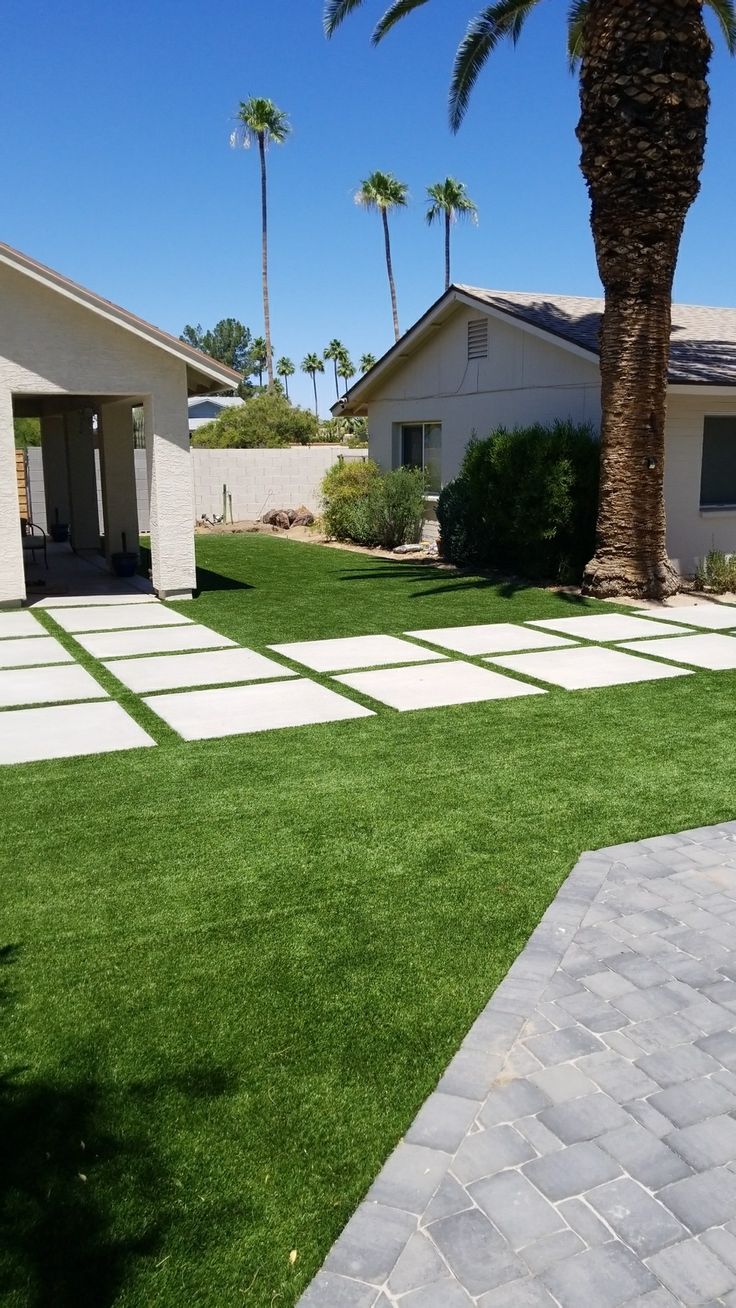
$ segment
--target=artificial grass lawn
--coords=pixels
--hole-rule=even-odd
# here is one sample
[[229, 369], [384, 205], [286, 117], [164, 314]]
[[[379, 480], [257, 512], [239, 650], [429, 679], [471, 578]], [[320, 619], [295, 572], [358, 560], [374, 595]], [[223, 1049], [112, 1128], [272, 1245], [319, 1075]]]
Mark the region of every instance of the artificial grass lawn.
[[[2, 893], [0, 1143], [0, 1302], [9, 1308], [292, 1306], [582, 850], [732, 817], [736, 779], [734, 673], [704, 673], [663, 682], [401, 714], [379, 706], [376, 718], [186, 745], [92, 660], [80, 658], [160, 743], [158, 749], [2, 769]], [[271, 642], [572, 614], [571, 598], [263, 536], [200, 538], [203, 594], [181, 611], [264, 653]]]

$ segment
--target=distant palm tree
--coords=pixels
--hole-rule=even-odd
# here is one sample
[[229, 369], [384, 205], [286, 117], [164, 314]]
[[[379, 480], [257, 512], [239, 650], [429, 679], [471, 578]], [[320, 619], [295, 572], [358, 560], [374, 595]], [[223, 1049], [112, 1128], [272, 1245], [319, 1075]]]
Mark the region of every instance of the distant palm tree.
[[325, 372], [323, 360], [318, 353], [309, 353], [304, 358], [301, 365], [301, 370], [312, 377], [314, 392], [314, 399], [315, 415], [319, 420], [317, 388], [316, 383], [316, 374]]
[[295, 367], [293, 362], [288, 356], [283, 356], [276, 362], [276, 374], [284, 380], [286, 398], [289, 399], [288, 379], [295, 374]]
[[337, 371], [339, 376], [345, 383], [345, 389], [348, 390], [350, 381], [355, 374], [355, 367], [349, 355], [346, 351], [337, 366]]
[[270, 100], [256, 97], [241, 102], [237, 115], [237, 124], [230, 137], [232, 147], [250, 148], [256, 142], [259, 150], [261, 177], [262, 246], [262, 284], [266, 354], [266, 366], [269, 385], [273, 383], [273, 357], [271, 341], [269, 292], [268, 279], [268, 212], [267, 189], [266, 152], [269, 143], [282, 144], [290, 134], [291, 128], [287, 115]]
[[388, 218], [389, 212], [397, 208], [407, 206], [408, 186], [389, 173], [374, 170], [362, 183], [354, 198], [356, 203], [381, 214], [384, 236], [386, 264], [390, 290], [394, 331], [396, 342], [400, 337], [400, 333], [395, 286], [393, 273]]
[[323, 353], [324, 360], [332, 361], [334, 369], [334, 378], [335, 382], [336, 398], [339, 399], [339, 383], [338, 379], [339, 373], [338, 365], [347, 355], [347, 350], [344, 344], [338, 338], [333, 338]]
[[376, 356], [368, 352], [361, 355], [359, 362], [359, 369], [362, 375], [364, 374], [374, 367], [377, 361]]
[[261, 388], [263, 384], [263, 370], [267, 367], [268, 357], [268, 351], [266, 339], [263, 337], [255, 337], [252, 343], [251, 350], [251, 355], [252, 371], [258, 373], [259, 385]]
[[429, 204], [426, 214], [427, 223], [431, 226], [438, 219], [444, 220], [445, 246], [445, 289], [449, 289], [451, 278], [450, 236], [451, 225], [460, 218], [468, 218], [477, 223], [477, 206], [467, 194], [465, 184], [449, 176], [445, 180], [426, 188]]
[[[583, 592], [601, 597], [627, 595], [661, 598], [677, 590], [681, 581], [667, 554], [664, 487], [665, 427], [671, 332], [672, 286], [685, 219], [700, 189], [709, 107], [708, 73], [713, 47], [705, 23], [706, 10], [712, 11], [732, 54], [736, 51], [736, 6], [732, 0], [572, 0], [568, 7], [569, 55], [580, 71], [580, 116], [577, 127], [582, 169], [591, 201], [591, 224], [598, 269], [605, 293], [599, 352], [601, 381], [600, 486], [595, 554], [584, 571]], [[450, 120], [453, 131], [459, 129], [481, 70], [506, 39], [516, 44], [527, 19], [541, 5], [539, 0], [490, 0], [471, 21], [457, 51], [450, 91]], [[392, 0], [373, 33], [376, 41], [428, 0]], [[325, 0], [325, 27], [329, 36], [364, 0]]]

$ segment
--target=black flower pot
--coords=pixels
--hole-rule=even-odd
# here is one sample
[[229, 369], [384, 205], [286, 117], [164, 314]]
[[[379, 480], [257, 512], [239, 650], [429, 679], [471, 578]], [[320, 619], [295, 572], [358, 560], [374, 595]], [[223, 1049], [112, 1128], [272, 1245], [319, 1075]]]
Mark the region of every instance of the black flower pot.
[[69, 524], [57, 521], [50, 525], [49, 530], [52, 541], [56, 543], [66, 543], [69, 539]]
[[111, 562], [114, 573], [119, 577], [124, 578], [135, 576], [138, 564], [138, 556], [137, 552], [129, 551], [121, 551], [111, 554]]

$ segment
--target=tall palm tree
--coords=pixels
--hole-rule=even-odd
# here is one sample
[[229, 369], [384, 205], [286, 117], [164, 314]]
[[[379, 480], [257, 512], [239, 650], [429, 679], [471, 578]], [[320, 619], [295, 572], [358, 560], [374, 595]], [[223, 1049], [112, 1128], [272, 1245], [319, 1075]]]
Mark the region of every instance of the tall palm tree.
[[263, 370], [267, 367], [268, 357], [268, 349], [265, 337], [255, 337], [252, 343], [250, 354], [251, 365], [252, 365], [251, 371], [258, 374], [259, 386], [262, 387], [263, 383]]
[[318, 353], [309, 353], [304, 358], [301, 365], [301, 370], [305, 373], [311, 376], [314, 390], [314, 398], [315, 416], [319, 420], [318, 401], [316, 379], [316, 374], [325, 372], [323, 360]]
[[359, 361], [359, 369], [362, 375], [364, 374], [374, 367], [377, 361], [376, 357], [371, 353], [367, 352], [362, 354]]
[[268, 210], [266, 152], [270, 143], [282, 144], [290, 134], [291, 128], [287, 115], [268, 99], [255, 97], [241, 102], [237, 115], [237, 124], [230, 137], [232, 147], [250, 148], [256, 142], [259, 151], [261, 180], [262, 245], [262, 286], [266, 351], [266, 364], [269, 386], [273, 383], [273, 356], [271, 340], [269, 291], [268, 280]]
[[444, 223], [445, 247], [445, 289], [449, 289], [451, 278], [451, 225], [460, 218], [468, 218], [477, 223], [477, 206], [467, 194], [465, 184], [449, 176], [444, 180], [427, 188], [427, 196], [429, 203], [426, 213], [427, 223], [431, 226], [437, 220], [442, 219]]
[[295, 367], [293, 361], [287, 356], [283, 356], [276, 362], [276, 374], [284, 380], [285, 394], [287, 399], [289, 399], [288, 379], [295, 374]]
[[355, 367], [348, 352], [346, 351], [337, 366], [337, 370], [339, 377], [345, 382], [345, 391], [349, 388], [350, 381], [355, 374]]
[[[591, 199], [591, 226], [606, 304], [599, 335], [602, 409], [600, 494], [595, 555], [585, 569], [583, 588], [588, 594], [662, 597], [675, 591], [680, 581], [667, 555], [664, 501], [664, 435], [671, 324], [672, 285], [685, 217], [699, 190], [709, 105], [708, 70], [712, 47], [704, 22], [704, 6], [713, 11], [731, 53], [736, 52], [736, 6], [727, 0], [572, 0], [569, 18], [569, 48], [573, 64], [579, 64], [581, 114], [576, 132], [582, 148], [581, 165]], [[471, 22], [457, 52], [450, 90], [450, 123], [455, 131], [461, 125], [478, 74], [504, 37], [515, 42], [538, 0], [495, 0]], [[393, 0], [373, 34], [378, 42], [399, 20], [428, 0]], [[325, 23], [328, 36], [363, 0], [326, 0]]]
[[323, 359], [333, 362], [336, 397], [339, 401], [339, 379], [338, 366], [342, 359], [347, 356], [347, 350], [344, 344], [338, 338], [333, 338], [323, 353]]
[[400, 334], [396, 295], [392, 263], [388, 217], [389, 212], [395, 208], [407, 206], [408, 186], [389, 173], [374, 170], [362, 183], [354, 198], [356, 203], [370, 210], [380, 213], [384, 233], [385, 253], [391, 300], [394, 331], [396, 341], [400, 339]]

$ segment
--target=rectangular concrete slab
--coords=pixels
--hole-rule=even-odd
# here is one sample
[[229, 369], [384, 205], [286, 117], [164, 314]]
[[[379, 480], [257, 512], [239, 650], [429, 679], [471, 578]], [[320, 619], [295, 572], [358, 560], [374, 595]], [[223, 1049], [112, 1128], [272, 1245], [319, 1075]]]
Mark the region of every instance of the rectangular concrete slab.
[[230, 683], [296, 677], [297, 673], [266, 657], [248, 649], [236, 648], [187, 654], [183, 653], [128, 660], [116, 660], [105, 665], [128, 688], [139, 693], [206, 685], [215, 686]]
[[269, 683], [146, 697], [144, 702], [186, 740], [205, 739], [297, 726], [373, 716], [372, 711], [347, 699], [320, 685], [306, 679], [298, 679], [293, 681]]
[[54, 637], [45, 635], [40, 637], [27, 637], [0, 641], [0, 668], [9, 668], [58, 663], [74, 662], [73, 657]]
[[503, 623], [489, 623], [466, 626], [428, 629], [407, 632], [406, 635], [424, 640], [435, 645], [466, 655], [479, 655], [564, 646], [569, 646], [572, 642], [564, 638], [536, 631], [521, 624]]
[[464, 662], [454, 661], [417, 667], [404, 667], [365, 672], [350, 673], [335, 678], [352, 688], [400, 711], [407, 711], [545, 693], [536, 688]]
[[[24, 705], [107, 698], [108, 694], [85, 669], [76, 664], [66, 664], [44, 667], [20, 668], [0, 671], [0, 708]], [[2, 731], [2, 720], [0, 720], [0, 734]]]
[[736, 629], [736, 606], [710, 603], [697, 604], [636, 610], [652, 620], [669, 624], [680, 623], [711, 630], [723, 630]]
[[736, 637], [710, 632], [704, 633], [623, 644], [623, 648], [640, 650], [649, 654], [676, 662], [711, 670], [736, 669]]
[[653, 680], [681, 675], [690, 675], [683, 669], [653, 662], [615, 649], [587, 646], [564, 650], [558, 650], [496, 658], [489, 660], [523, 675], [528, 675], [570, 690], [608, 686]]
[[586, 614], [574, 617], [536, 620], [531, 621], [532, 627], [541, 627], [572, 636], [596, 642], [620, 641], [650, 636], [656, 637], [659, 629], [656, 624], [640, 616], [614, 613]]
[[30, 607], [37, 609], [47, 609], [83, 607], [127, 605], [158, 603], [157, 597], [152, 593], [145, 593], [137, 592], [117, 592], [100, 594], [51, 596], [34, 602]]
[[189, 625], [192, 620], [159, 603], [140, 605], [125, 605], [72, 608], [55, 611], [51, 616], [65, 630], [72, 633], [119, 629], [149, 628], [163, 626]]
[[0, 764], [11, 764], [119, 751], [132, 748], [153, 746], [155, 742], [116, 702], [108, 702], [12, 710], [0, 714]]
[[236, 646], [236, 642], [198, 624], [192, 624], [182, 627], [169, 627], [128, 631], [105, 632], [77, 637], [78, 642], [87, 652], [100, 659], [123, 657], [179, 651], [201, 650]]
[[0, 639], [40, 636], [46, 635], [45, 630], [30, 612], [18, 610], [7, 612], [0, 612]]
[[415, 663], [426, 661], [436, 661], [446, 656], [430, 652], [397, 637], [385, 635], [364, 636], [270, 645], [271, 649], [315, 671], [328, 672], [352, 668], [367, 668], [381, 665]]

